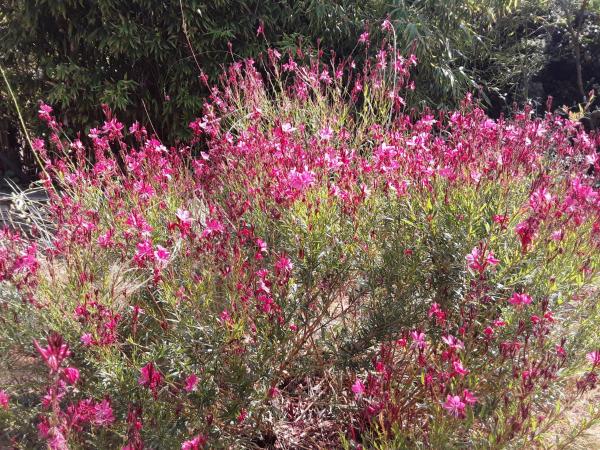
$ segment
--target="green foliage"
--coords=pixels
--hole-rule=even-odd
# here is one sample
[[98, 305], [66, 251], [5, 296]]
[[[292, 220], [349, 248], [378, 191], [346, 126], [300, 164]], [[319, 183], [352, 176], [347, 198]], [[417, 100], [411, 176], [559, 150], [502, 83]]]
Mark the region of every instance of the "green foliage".
[[[406, 97], [408, 106], [454, 108], [469, 90], [498, 112], [516, 101], [558, 93], [546, 85], [543, 92], [532, 92], [529, 84], [555, 54], [546, 48], [554, 42], [554, 35], [565, 30], [583, 2], [573, 2], [571, 15], [561, 13], [556, 0], [394, 0], [390, 2], [383, 0], [221, 0], [210, 2], [199, 0], [6, 0], [0, 3], [0, 64], [7, 72], [30, 127], [37, 123], [33, 120], [39, 99], [51, 103], [70, 132], [87, 130], [101, 120], [98, 105], [105, 102], [127, 122], [140, 121], [168, 141], [188, 136], [187, 122], [201, 115], [202, 99], [209, 93], [199, 77], [203, 71], [214, 81], [222, 66], [239, 57], [255, 57], [270, 44], [284, 50], [318, 48], [332, 50], [339, 57], [363, 58], [365, 54], [356, 41], [368, 29], [372, 42], [367, 53], [376, 53], [383, 37], [379, 30], [381, 22], [389, 17], [396, 31], [395, 44], [403, 54], [415, 53], [420, 63], [414, 77], [417, 89]], [[586, 28], [581, 40], [584, 63], [592, 57], [599, 5], [597, 1], [586, 2]], [[0, 114], [17, 124], [14, 108], [8, 102], [0, 108]], [[569, 42], [565, 42], [559, 53], [569, 55]], [[256, 33], [261, 22], [264, 26], [264, 36]], [[584, 78], [594, 77], [584, 71]]]
[[323, 37], [321, 44], [342, 54], [349, 54], [366, 22], [382, 17], [384, 2], [379, 0], [361, 1], [290, 1], [222, 0], [211, 2], [196, 0], [171, 1], [153, 0], [69, 0], [60, 2], [45, 0], [6, 0], [0, 6], [0, 64], [6, 67], [24, 105], [28, 106], [32, 118], [38, 100], [42, 99], [54, 105], [62, 121], [72, 130], [81, 130], [99, 120], [98, 105], [104, 102], [129, 121], [138, 120], [147, 124], [151, 121], [159, 135], [165, 139], [185, 135], [188, 121], [201, 114], [202, 96], [207, 93], [199, 78], [201, 69], [214, 79], [222, 66], [235, 57], [246, 57], [255, 55], [266, 46], [265, 36], [257, 36], [257, 27], [263, 22], [267, 40], [294, 48], [301, 40], [316, 46], [318, 38]]

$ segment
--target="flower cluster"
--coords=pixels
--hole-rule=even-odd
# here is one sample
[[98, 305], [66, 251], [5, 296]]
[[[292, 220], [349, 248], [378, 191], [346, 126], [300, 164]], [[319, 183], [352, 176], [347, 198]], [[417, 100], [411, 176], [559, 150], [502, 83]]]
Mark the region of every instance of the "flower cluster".
[[[42, 182], [48, 192], [49, 242], [33, 229], [29, 239], [8, 230], [0, 234], [0, 281], [27, 301], [8, 301], [1, 314], [13, 342], [58, 329], [44, 344], [34, 343], [49, 373], [47, 392], [39, 401], [38, 438], [22, 420], [14, 433], [29, 434], [57, 449], [92, 441], [102, 448], [203, 448], [213, 444], [239, 448], [277, 443], [280, 447], [342, 446], [396, 448], [406, 446], [519, 445], [540, 435], [557, 416], [552, 394], [567, 384], [564, 370], [591, 364], [573, 398], [594, 387], [600, 359], [595, 335], [600, 237], [599, 161], [594, 158], [600, 139], [549, 113], [536, 118], [528, 107], [508, 119], [491, 120], [470, 96], [458, 111], [443, 113], [405, 111], [403, 97], [411, 92], [410, 68], [417, 62], [384, 43], [374, 59], [361, 66], [350, 60], [312, 58], [300, 50], [283, 54], [272, 49], [259, 61], [235, 62], [212, 90], [201, 116], [189, 124], [193, 138], [170, 148], [137, 121], [127, 129], [105, 106], [105, 123], [70, 142], [47, 105], [40, 106], [40, 117], [50, 128], [49, 140], [34, 143], [45, 166]], [[12, 387], [0, 392], [1, 408], [19, 409], [19, 393]], [[387, 21], [382, 31], [394, 32]]]

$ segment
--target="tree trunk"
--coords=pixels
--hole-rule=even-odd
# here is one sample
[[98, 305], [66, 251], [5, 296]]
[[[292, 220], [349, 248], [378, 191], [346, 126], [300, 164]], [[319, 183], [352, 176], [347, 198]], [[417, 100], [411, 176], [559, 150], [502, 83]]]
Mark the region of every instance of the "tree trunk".
[[574, 49], [573, 47], [575, 57], [576, 71], [576, 76], [577, 84], [579, 92], [581, 98], [585, 103], [586, 99], [586, 94], [584, 88], [582, 75], [581, 52], [581, 45], [578, 39], [574, 44]]

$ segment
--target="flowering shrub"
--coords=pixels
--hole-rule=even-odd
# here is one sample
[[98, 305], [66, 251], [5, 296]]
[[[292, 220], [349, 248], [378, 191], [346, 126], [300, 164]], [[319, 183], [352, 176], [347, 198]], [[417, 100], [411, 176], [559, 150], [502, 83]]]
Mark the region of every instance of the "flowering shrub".
[[596, 384], [598, 368], [598, 273], [600, 234], [600, 196], [597, 185], [599, 139], [550, 114], [535, 119], [527, 108], [512, 119], [491, 120], [468, 97], [459, 111], [443, 114], [405, 112], [401, 93], [412, 88], [408, 69], [417, 62], [384, 45], [375, 60], [358, 69], [351, 61], [324, 62], [270, 50], [260, 69], [250, 60], [234, 64], [224, 74], [200, 118], [192, 122], [193, 141], [169, 148], [136, 122], [127, 129], [105, 108], [106, 122], [89, 133], [92, 149], [65, 137], [49, 106], [42, 105], [39, 116], [50, 127], [50, 139], [34, 143], [45, 165], [43, 182], [49, 196], [48, 219], [25, 234], [5, 230], [0, 243], [0, 278], [7, 293], [2, 300], [2, 349], [5, 355], [24, 354], [37, 358], [39, 379], [1, 386], [0, 407], [8, 438], [18, 448], [44, 440], [50, 448], [318, 448], [445, 448], [518, 446], [541, 439], [566, 407]]

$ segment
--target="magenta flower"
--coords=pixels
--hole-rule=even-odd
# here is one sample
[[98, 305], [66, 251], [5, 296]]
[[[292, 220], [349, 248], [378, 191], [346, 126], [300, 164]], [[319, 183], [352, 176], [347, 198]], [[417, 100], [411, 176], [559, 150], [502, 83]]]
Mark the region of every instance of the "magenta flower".
[[365, 391], [365, 387], [363, 383], [358, 379], [357, 378], [355, 382], [352, 386], [352, 391], [355, 395], [356, 399], [360, 398], [364, 393]]
[[202, 237], [208, 237], [213, 235], [214, 234], [219, 234], [224, 233], [225, 229], [223, 225], [219, 220], [215, 219], [208, 219], [206, 222], [205, 229], [202, 233]]
[[600, 351], [596, 350], [589, 353], [587, 353], [586, 358], [589, 362], [595, 366], [596, 366], [600, 365]]
[[494, 223], [502, 225], [503, 224], [508, 220], [508, 217], [505, 215], [494, 215], [493, 217], [493, 221]]
[[470, 391], [468, 389], [464, 389], [463, 394], [463, 399], [464, 403], [465, 403], [472, 406], [472, 405], [476, 404], [478, 400], [476, 396]]
[[139, 263], [152, 256], [153, 252], [152, 243], [147, 239], [142, 240], [144, 241], [139, 242], [136, 246], [136, 253], [134, 259]]
[[330, 127], [328, 126], [320, 130], [319, 135], [322, 140], [327, 141], [331, 140], [333, 136], [333, 129]]
[[520, 307], [524, 305], [528, 305], [532, 303], [532, 299], [529, 295], [520, 293], [514, 293], [512, 297], [508, 300], [510, 304], [511, 304], [517, 307]]
[[192, 373], [186, 378], [185, 383], [185, 391], [190, 392], [195, 391], [198, 383], [198, 377], [194, 374]]
[[280, 394], [280, 390], [276, 387], [270, 387], [268, 391], [268, 397], [271, 398], [275, 398], [279, 396]]
[[8, 394], [4, 390], [0, 390], [0, 407], [6, 410], [8, 410], [9, 406], [9, 402], [10, 398]]
[[181, 450], [199, 450], [204, 447], [207, 441], [206, 437], [200, 434], [191, 439], [182, 443]]
[[494, 266], [498, 265], [500, 261], [496, 259], [492, 251], [486, 254], [482, 253], [479, 246], [472, 248], [471, 253], [466, 256], [467, 266], [474, 271], [480, 273], [484, 272], [488, 266]]
[[266, 242], [259, 238], [256, 239], [256, 244], [261, 254], [266, 254], [268, 251], [268, 247], [266, 243]]
[[459, 350], [464, 350], [464, 343], [458, 339], [451, 335], [446, 336], [442, 337], [442, 341], [447, 344], [450, 348], [456, 351]]
[[225, 324], [231, 324], [232, 322], [232, 318], [230, 314], [227, 310], [223, 310], [220, 315], [219, 318], [220, 321]]
[[248, 413], [246, 409], [242, 408], [239, 413], [236, 420], [237, 420], [238, 423], [241, 423], [245, 421], [248, 416]]
[[453, 368], [456, 373], [462, 376], [464, 376], [468, 374], [469, 372], [469, 370], [465, 368], [460, 360], [456, 360], [454, 361], [453, 362]]
[[112, 408], [109, 399], [105, 399], [94, 406], [94, 416], [93, 421], [94, 425], [99, 426], [104, 426], [112, 424], [114, 421], [114, 417]]
[[191, 226], [192, 220], [192, 218], [190, 212], [181, 208], [176, 211], [176, 216], [177, 218], [183, 226], [187, 227]]
[[80, 375], [79, 370], [73, 367], [68, 367], [64, 369], [64, 374], [67, 381], [70, 385], [74, 385], [78, 380]]
[[165, 265], [168, 261], [170, 257], [170, 252], [165, 248], [160, 245], [156, 245], [156, 249], [154, 252], [154, 258], [156, 262], [160, 265]]
[[491, 266], [495, 266], [499, 264], [500, 262], [496, 257], [495, 259], [494, 253], [490, 251], [487, 256], [486, 259], [486, 263]]
[[411, 332], [411, 337], [413, 341], [413, 346], [421, 350], [425, 348], [426, 346], [425, 334], [422, 332], [416, 330]]
[[80, 340], [81, 342], [84, 346], [88, 346], [92, 344], [93, 342], [93, 338], [91, 334], [89, 333], [85, 333], [81, 336]]
[[476, 271], [480, 271], [482, 267], [481, 267], [480, 263], [481, 257], [481, 253], [479, 247], [474, 247], [471, 252], [471, 253], [466, 256], [467, 264], [469, 268], [474, 270]]
[[289, 123], [285, 123], [281, 125], [281, 131], [284, 133], [291, 133], [295, 131], [297, 129], [294, 127]]
[[525, 253], [533, 241], [535, 234], [535, 229], [531, 221], [527, 220], [516, 225], [515, 230], [521, 241], [522, 249]]
[[40, 102], [38, 113], [38, 117], [47, 124], [50, 128], [54, 130], [58, 129], [58, 124], [52, 115], [53, 110], [52, 107], [42, 102]]
[[431, 317], [430, 318], [435, 316], [436, 322], [440, 325], [444, 323], [446, 318], [446, 313], [443, 311], [438, 303], [433, 303], [430, 308], [428, 312], [428, 317]]
[[293, 168], [288, 175], [288, 182], [291, 188], [300, 191], [304, 190], [313, 184], [315, 180], [315, 176], [312, 171], [306, 170], [300, 172]]
[[256, 35], [258, 36], [263, 35], [263, 37], [265, 32], [264, 27], [264, 22], [262, 21], [260, 21], [257, 30]]
[[449, 394], [447, 396], [446, 402], [441, 406], [448, 411], [448, 413], [457, 418], [464, 418], [465, 405], [466, 406], [459, 396], [453, 396]]
[[384, 31], [392, 31], [393, 29], [393, 28], [392, 24], [389, 19], [385, 19], [382, 24], [380, 28]]
[[54, 332], [50, 337], [47, 338], [47, 346], [43, 349], [35, 339], [34, 342], [34, 346], [52, 372], [57, 371], [63, 360], [71, 355], [68, 345], [63, 340], [62, 336]]
[[293, 268], [293, 264], [289, 258], [285, 256], [280, 256], [282, 257], [279, 257], [275, 264], [275, 273], [279, 276], [285, 275], [288, 276], [291, 272]]
[[156, 399], [157, 391], [158, 387], [161, 385], [163, 378], [162, 374], [157, 370], [152, 362], [150, 362], [140, 369], [140, 376], [138, 380], [139, 384], [151, 390]]

